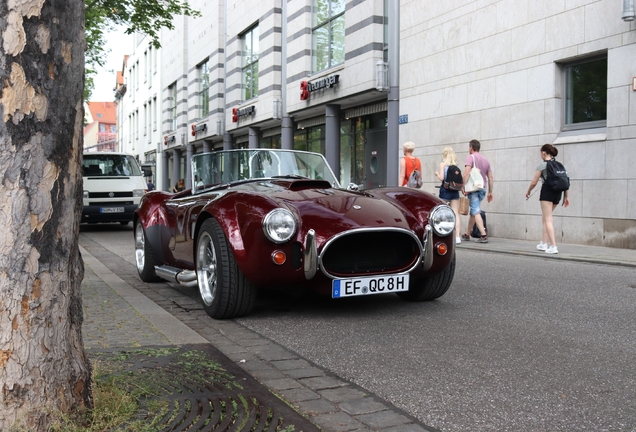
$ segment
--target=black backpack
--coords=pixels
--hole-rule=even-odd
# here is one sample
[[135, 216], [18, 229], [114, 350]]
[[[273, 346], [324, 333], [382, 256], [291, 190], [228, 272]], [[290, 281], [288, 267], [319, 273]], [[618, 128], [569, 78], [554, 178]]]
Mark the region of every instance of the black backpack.
[[566, 170], [564, 166], [559, 162], [553, 159], [547, 161], [545, 182], [549, 187], [555, 191], [560, 192], [564, 191], [569, 190], [570, 184], [569, 178]]
[[463, 177], [461, 171], [459, 167], [455, 165], [450, 165], [452, 166], [448, 166], [447, 172], [444, 180], [442, 183], [443, 187], [449, 190], [461, 191], [463, 186]]

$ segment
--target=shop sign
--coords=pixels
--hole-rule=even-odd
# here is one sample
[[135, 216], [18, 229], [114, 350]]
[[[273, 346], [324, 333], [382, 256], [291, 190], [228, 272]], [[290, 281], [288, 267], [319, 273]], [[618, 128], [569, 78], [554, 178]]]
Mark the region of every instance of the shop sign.
[[207, 124], [205, 123], [197, 125], [191, 125], [191, 135], [196, 137], [197, 133], [202, 132], [207, 130]]
[[302, 81], [300, 84], [300, 100], [308, 100], [310, 93], [315, 91], [333, 87], [339, 83], [339, 75], [335, 74], [315, 81]]
[[252, 115], [256, 114], [255, 113], [255, 106], [247, 106], [249, 107], [241, 108], [242, 109], [234, 108], [232, 110], [232, 122], [238, 122], [240, 118]]
[[174, 135], [170, 135], [172, 136], [164, 136], [164, 145], [167, 146], [173, 145], [176, 141], [176, 136]]

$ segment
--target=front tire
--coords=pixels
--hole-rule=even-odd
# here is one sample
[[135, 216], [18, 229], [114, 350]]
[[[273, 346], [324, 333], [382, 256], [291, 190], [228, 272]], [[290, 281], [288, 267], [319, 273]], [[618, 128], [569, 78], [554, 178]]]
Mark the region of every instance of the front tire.
[[137, 270], [141, 280], [145, 282], [155, 282], [161, 280], [156, 274], [155, 269], [156, 262], [150, 246], [147, 241], [147, 238], [141, 222], [140, 221], [136, 223], [134, 232], [135, 238], [135, 262]]
[[222, 229], [215, 219], [208, 219], [203, 223], [197, 239], [196, 252], [196, 267], [197, 279], [200, 295], [204, 309], [209, 316], [216, 319], [228, 319], [246, 315], [253, 309], [256, 298], [256, 290], [252, 283], [247, 280], [238, 267], [227, 239]]
[[454, 276], [456, 259], [454, 255], [453, 258], [449, 266], [441, 272], [432, 275], [424, 278], [419, 278], [412, 280], [408, 291], [397, 292], [397, 295], [401, 298], [408, 301], [428, 301], [436, 299], [442, 296], [449, 288], [452, 282]]

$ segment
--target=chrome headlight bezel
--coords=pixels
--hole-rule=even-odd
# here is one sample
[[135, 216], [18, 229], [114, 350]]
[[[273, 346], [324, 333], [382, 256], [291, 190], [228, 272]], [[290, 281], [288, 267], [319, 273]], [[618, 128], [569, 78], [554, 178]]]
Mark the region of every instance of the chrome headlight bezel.
[[445, 237], [451, 234], [455, 228], [456, 223], [455, 214], [451, 207], [445, 204], [435, 207], [429, 214], [429, 223], [437, 235], [441, 237]]
[[291, 211], [283, 208], [278, 208], [269, 212], [263, 219], [262, 225], [265, 236], [274, 243], [281, 244], [290, 240], [296, 232], [297, 226], [297, 222]]

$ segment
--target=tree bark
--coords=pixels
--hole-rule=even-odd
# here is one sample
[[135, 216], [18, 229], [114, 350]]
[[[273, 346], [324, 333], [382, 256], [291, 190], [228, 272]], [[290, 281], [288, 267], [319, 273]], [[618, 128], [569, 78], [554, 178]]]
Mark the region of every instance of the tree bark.
[[90, 364], [84, 350], [81, 330], [82, 318], [81, 284], [84, 269], [78, 246], [82, 201], [81, 161], [83, 140], [84, 4], [83, 0], [8, 0], [0, 2], [0, 117], [0, 222], [0, 431], [20, 426], [30, 430], [48, 430], [51, 411], [69, 412], [81, 406], [91, 407]]

